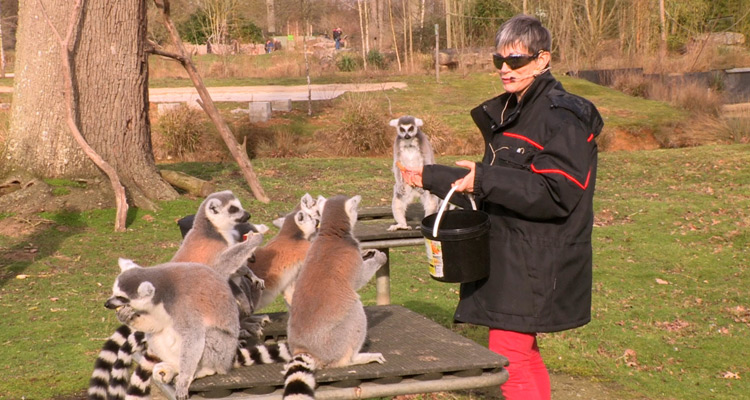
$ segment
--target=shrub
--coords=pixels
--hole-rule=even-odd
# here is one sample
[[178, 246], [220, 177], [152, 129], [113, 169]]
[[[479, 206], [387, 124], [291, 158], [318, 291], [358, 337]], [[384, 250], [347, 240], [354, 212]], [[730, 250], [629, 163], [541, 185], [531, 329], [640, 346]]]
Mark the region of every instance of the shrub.
[[336, 65], [339, 71], [346, 72], [350, 72], [354, 71], [358, 68], [358, 64], [357, 60], [354, 56], [344, 53], [339, 56], [336, 61]]
[[642, 74], [632, 74], [627, 73], [623, 74], [619, 74], [614, 77], [612, 85], [613, 88], [629, 95], [642, 98], [646, 98], [648, 95], [650, 83]]
[[342, 156], [385, 155], [392, 145], [390, 137], [390, 127], [384, 113], [378, 107], [374, 98], [366, 93], [348, 93], [341, 101], [339, 128], [333, 133], [333, 137], [329, 137], [332, 149]]
[[380, 51], [373, 49], [368, 52], [366, 58], [368, 66], [383, 70], [387, 67], [387, 62], [384, 56]]
[[202, 128], [202, 115], [199, 111], [189, 108], [186, 104], [181, 104], [173, 109], [166, 111], [159, 115], [158, 120], [154, 127], [156, 132], [164, 139], [164, 148], [170, 156], [182, 157], [187, 154], [195, 151], [201, 138]]

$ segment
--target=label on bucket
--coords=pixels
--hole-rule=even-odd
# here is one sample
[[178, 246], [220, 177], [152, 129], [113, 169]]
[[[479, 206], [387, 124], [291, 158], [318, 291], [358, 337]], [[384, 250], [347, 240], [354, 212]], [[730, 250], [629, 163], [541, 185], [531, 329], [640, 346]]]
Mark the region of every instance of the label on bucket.
[[430, 265], [429, 270], [430, 275], [437, 278], [444, 278], [443, 265], [443, 260], [442, 245], [440, 241], [425, 238], [425, 242], [426, 250], [428, 261]]

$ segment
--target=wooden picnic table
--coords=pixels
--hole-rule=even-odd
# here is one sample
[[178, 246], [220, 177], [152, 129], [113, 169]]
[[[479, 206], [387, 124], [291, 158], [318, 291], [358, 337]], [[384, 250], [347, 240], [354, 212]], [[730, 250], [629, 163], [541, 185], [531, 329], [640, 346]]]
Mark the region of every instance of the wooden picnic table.
[[[507, 359], [417, 313], [398, 305], [365, 307], [368, 323], [368, 336], [362, 351], [382, 353], [386, 361], [382, 364], [376, 363], [318, 370], [315, 374], [317, 385], [316, 399], [358, 399], [430, 392], [463, 390], [499, 386], [508, 379]], [[277, 363], [236, 368], [224, 375], [215, 375], [195, 380], [190, 387], [191, 399], [260, 400], [280, 400], [283, 390], [283, 363]], [[286, 339], [286, 313], [268, 314], [272, 321], [264, 329], [264, 342], [270, 343]], [[168, 399], [174, 400], [174, 387], [156, 384]]]
[[359, 210], [357, 223], [354, 230], [355, 237], [359, 240], [362, 249], [376, 249], [385, 253], [387, 257], [386, 263], [376, 272], [376, 304], [381, 305], [390, 304], [390, 254], [389, 249], [393, 247], [424, 245], [424, 238], [421, 232], [421, 221], [424, 215], [423, 206], [419, 203], [413, 203], [408, 206], [406, 215], [408, 225], [412, 228], [408, 230], [387, 231], [388, 227], [395, 223], [390, 206], [372, 207], [364, 207]]

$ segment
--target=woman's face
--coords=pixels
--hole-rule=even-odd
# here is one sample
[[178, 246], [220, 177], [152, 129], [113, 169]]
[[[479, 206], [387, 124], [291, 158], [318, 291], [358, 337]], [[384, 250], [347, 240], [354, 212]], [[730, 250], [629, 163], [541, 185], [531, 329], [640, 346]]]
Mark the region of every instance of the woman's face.
[[[508, 63], [503, 63], [499, 71], [500, 76], [505, 90], [510, 93], [514, 93], [520, 96], [531, 84], [535, 78], [534, 73], [540, 70], [539, 65], [542, 57], [536, 57], [527, 64], [512, 70]], [[526, 47], [520, 44], [515, 44], [501, 49], [497, 49], [497, 53], [502, 57], [517, 56], [533, 56]]]

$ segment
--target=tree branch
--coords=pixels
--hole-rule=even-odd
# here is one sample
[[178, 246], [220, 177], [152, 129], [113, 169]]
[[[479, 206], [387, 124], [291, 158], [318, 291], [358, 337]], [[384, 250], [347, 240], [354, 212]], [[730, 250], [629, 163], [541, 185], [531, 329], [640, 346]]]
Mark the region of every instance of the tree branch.
[[100, 156], [85, 140], [74, 119], [76, 103], [73, 97], [73, 90], [72, 69], [70, 61], [70, 52], [69, 48], [74, 29], [82, 10], [81, 0], [76, 0], [74, 5], [65, 39], [63, 39], [58, 31], [52, 23], [41, 0], [37, 0], [46, 21], [57, 38], [59, 43], [64, 83], [64, 96], [68, 105], [67, 110], [67, 123], [72, 135], [84, 152], [109, 178], [115, 195], [116, 207], [115, 232], [125, 232], [128, 207], [125, 190], [115, 169]]
[[155, 5], [162, 13], [163, 19], [163, 23], [170, 34], [173, 43], [177, 48], [179, 59], [185, 68], [193, 83], [200, 97], [200, 104], [216, 126], [221, 136], [230, 152], [236, 161], [246, 180], [255, 198], [264, 203], [270, 202], [259, 183], [246, 152], [241, 150], [238, 142], [219, 112], [212, 99], [196, 68], [188, 54], [178, 33], [176, 27], [170, 17], [168, 0], [154, 0]]
[[189, 62], [181, 55], [176, 53], [169, 52], [158, 47], [158, 45], [152, 41], [148, 40], [149, 47], [144, 50], [148, 53], [162, 56], [173, 59], [177, 61], [184, 66]]

